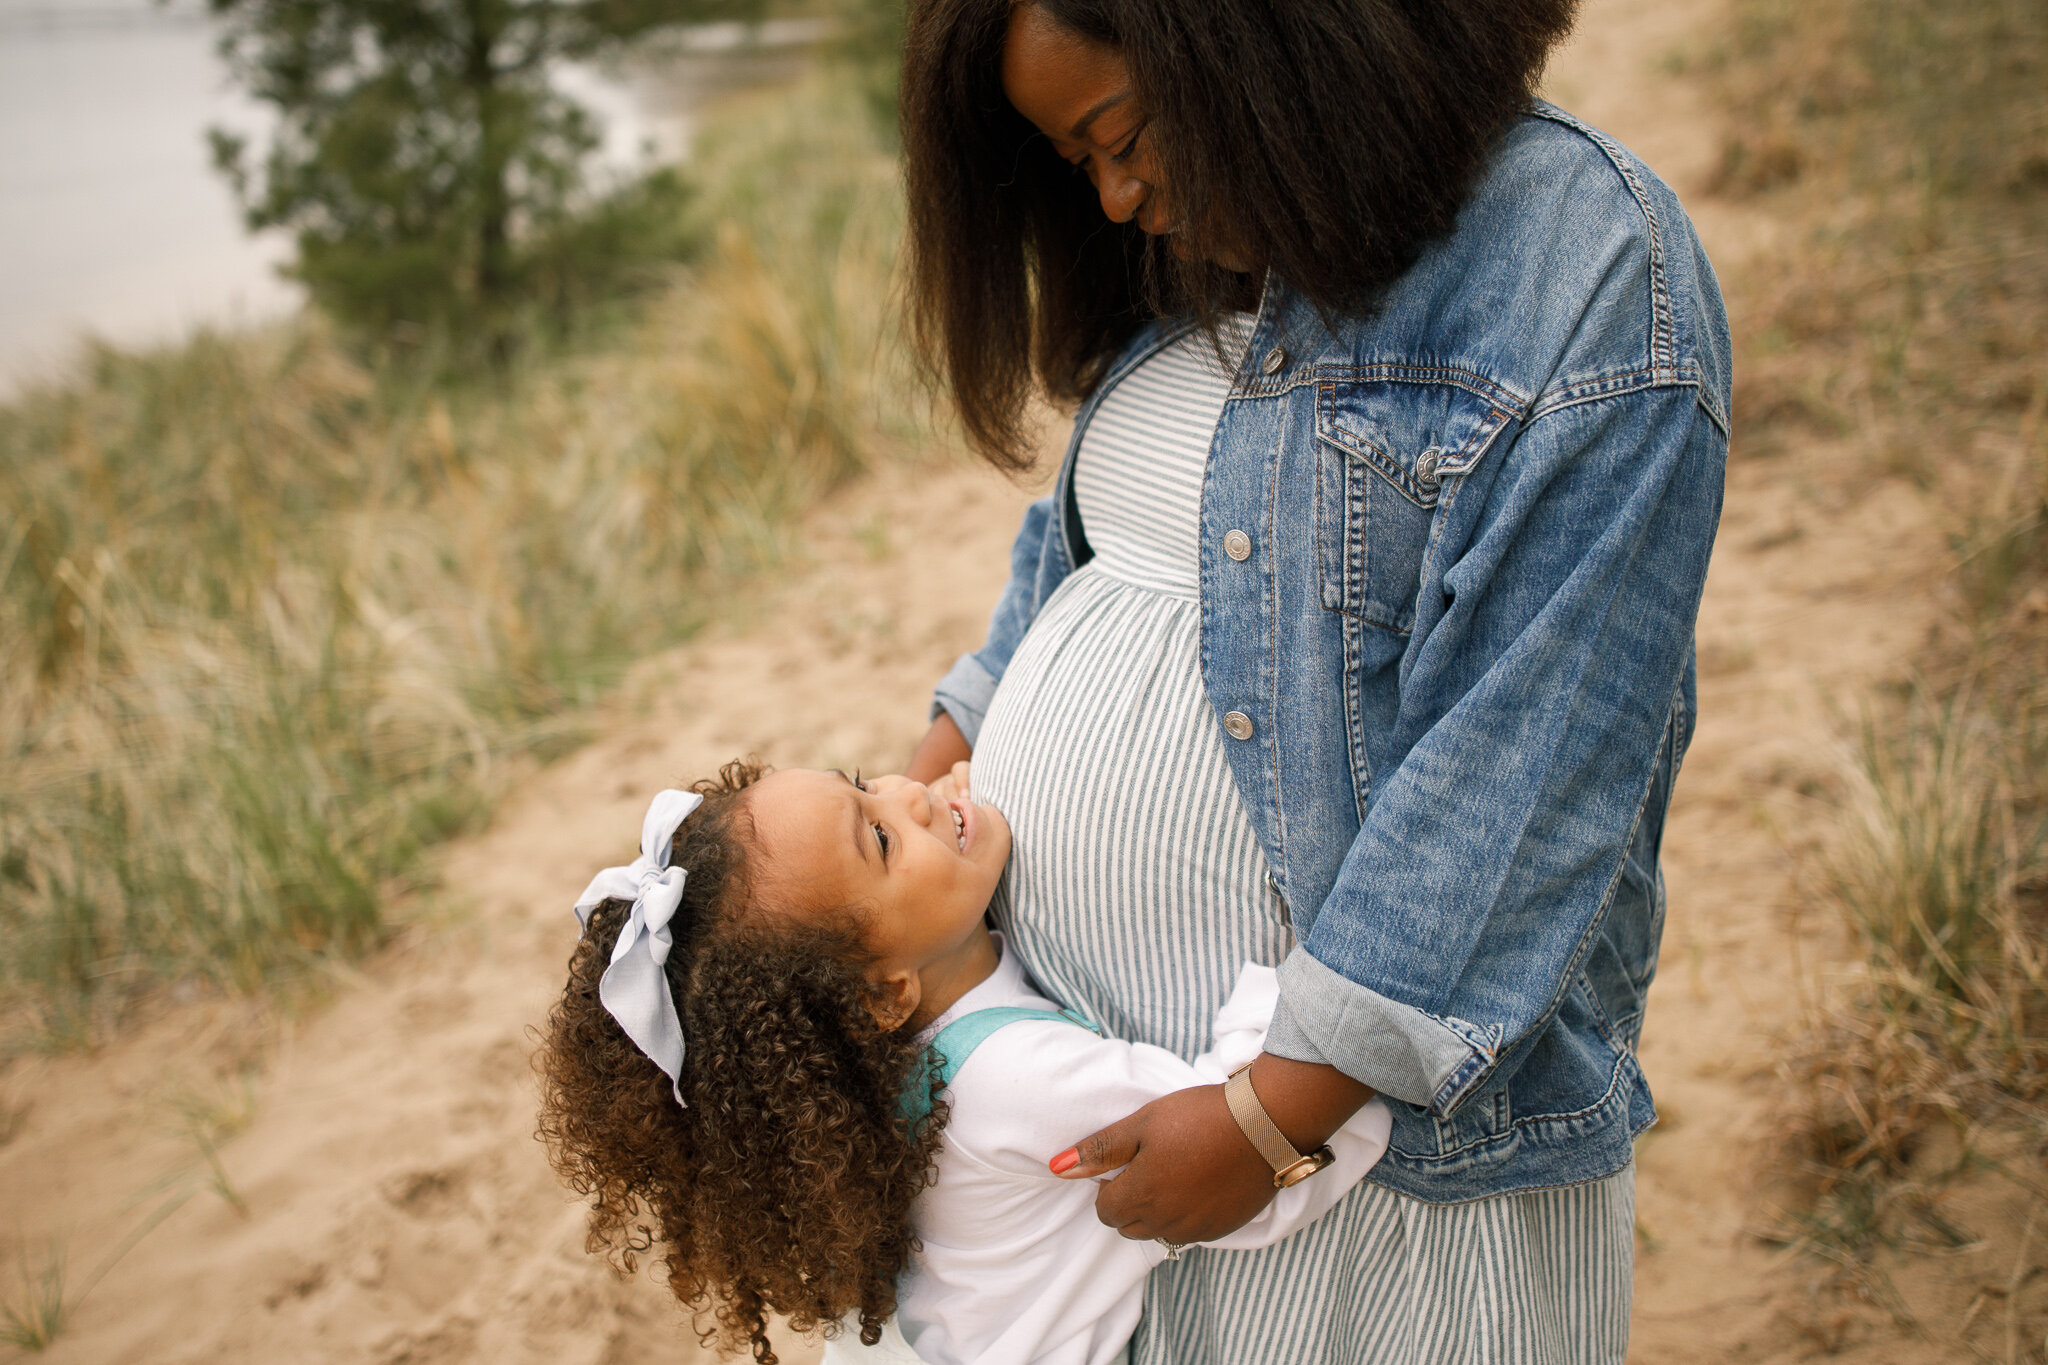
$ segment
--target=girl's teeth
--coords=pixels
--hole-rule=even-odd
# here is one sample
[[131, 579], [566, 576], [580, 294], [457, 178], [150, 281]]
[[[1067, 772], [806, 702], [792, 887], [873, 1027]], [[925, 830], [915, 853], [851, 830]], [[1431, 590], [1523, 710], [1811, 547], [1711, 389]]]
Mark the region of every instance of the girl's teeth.
[[956, 844], [963, 852], [965, 847], [964, 830], [964, 819], [956, 808], [951, 811], [956, 832]]

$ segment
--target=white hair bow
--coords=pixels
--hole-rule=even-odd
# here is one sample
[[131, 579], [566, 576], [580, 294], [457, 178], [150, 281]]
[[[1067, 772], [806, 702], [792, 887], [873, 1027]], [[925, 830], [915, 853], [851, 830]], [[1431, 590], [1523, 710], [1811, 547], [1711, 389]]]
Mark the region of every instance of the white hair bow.
[[574, 907], [580, 925], [587, 927], [591, 911], [608, 899], [632, 900], [632, 910], [619, 934], [598, 989], [601, 1002], [635, 1045], [670, 1077], [677, 1102], [687, 1108], [679, 1084], [685, 1049], [681, 1022], [663, 966], [674, 944], [669, 924], [681, 902], [688, 870], [668, 865], [674, 836], [683, 821], [702, 804], [702, 796], [666, 788], [654, 798], [643, 822], [639, 857], [628, 866], [607, 868], [595, 876]]

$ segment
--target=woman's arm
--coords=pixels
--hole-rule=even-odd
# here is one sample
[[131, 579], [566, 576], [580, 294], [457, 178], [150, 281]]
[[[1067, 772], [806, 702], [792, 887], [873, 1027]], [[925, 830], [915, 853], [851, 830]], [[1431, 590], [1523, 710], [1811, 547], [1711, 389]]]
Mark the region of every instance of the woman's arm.
[[[975, 1159], [1033, 1181], [1050, 1178], [1045, 1149], [1131, 1111], [1206, 1097], [1222, 1109], [1221, 1085], [1205, 1084], [1201, 1070], [1162, 1048], [1093, 1036], [1070, 1025], [1019, 1023], [996, 1033], [966, 1062], [956, 1080], [961, 1095], [949, 1134]], [[1316, 1128], [1299, 1130], [1309, 1150], [1329, 1142], [1338, 1161], [1327, 1170], [1276, 1195], [1270, 1170], [1240, 1134], [1237, 1139], [1262, 1173], [1263, 1197], [1233, 1227], [1264, 1211], [1232, 1244], [1243, 1246], [1263, 1245], [1287, 1235], [1324, 1213], [1377, 1161], [1385, 1146], [1389, 1123], [1381, 1105], [1360, 1113], [1372, 1095], [1343, 1077], [1343, 1113], [1335, 1116], [1335, 1106], [1311, 1107]], [[1301, 1073], [1322, 1070], [1260, 1053], [1253, 1067], [1253, 1083], [1299, 1096]], [[1201, 1176], [1192, 1170], [1179, 1173], [1185, 1183], [1199, 1183]], [[1165, 1231], [1141, 1234], [1188, 1242]], [[1114, 1161], [1091, 1171], [1098, 1176], [1116, 1168]], [[1084, 1173], [1079, 1169], [1060, 1173], [1069, 1182]], [[1087, 1218], [1090, 1231], [1105, 1232], [1095, 1218]], [[1222, 1121], [1238, 1133], [1225, 1107]]]
[[[1169, 1158], [1161, 1166], [1176, 1173], [1193, 1172], [1188, 1182], [1214, 1201], [1153, 1226], [1142, 1175], [1129, 1183], [1120, 1177], [1103, 1185], [1096, 1202], [1098, 1219], [1128, 1236], [1182, 1242], [1201, 1240], [1239, 1250], [1263, 1246], [1321, 1214], [1351, 1187], [1346, 1159], [1275, 1196], [1271, 1170], [1230, 1118], [1217, 1084], [1184, 1087], [1093, 1136], [1089, 1142], [1054, 1159], [1054, 1168], [1070, 1179], [1100, 1176], [1121, 1166], [1145, 1143]], [[1383, 1142], [1392, 1121], [1382, 1104], [1367, 1106], [1373, 1094], [1335, 1069], [1291, 1062], [1261, 1053], [1280, 992], [1274, 970], [1247, 964], [1215, 1021], [1213, 1046], [1192, 1064], [1203, 1081], [1215, 1082], [1248, 1063], [1255, 1094], [1298, 1151], [1309, 1152], [1329, 1141], [1335, 1153], [1346, 1154], [1361, 1133], [1375, 1135]], [[1236, 1227], [1228, 1237], [1212, 1230]], [[1310, 1210], [1294, 1207], [1306, 1196]]]
[[[1458, 550], [1428, 616], [1419, 610], [1398, 723], [1417, 732], [1399, 764], [1376, 776], [1360, 830], [1321, 906], [1296, 908], [1305, 938], [1281, 969], [1282, 1001], [1254, 1082], [1274, 1119], [1299, 1148], [1366, 1086], [1444, 1115], [1522, 1060], [1555, 1016], [1613, 897], [1667, 746], [1718, 514], [1727, 434], [1691, 386], [1672, 384], [1557, 408], [1531, 422], [1493, 464], [1474, 471], [1455, 498], [1469, 521], [1442, 536]], [[1099, 1200], [1102, 1217], [1132, 1234], [1205, 1239], [1254, 1206], [1259, 1172], [1219, 1097], [1170, 1096], [1092, 1138], [1099, 1161], [1130, 1164]]]
[[935, 775], [970, 754], [998, 683], [1044, 599], [1064, 574], [1064, 559], [1050, 539], [1054, 536], [1055, 500], [1050, 494], [1027, 507], [1011, 551], [1010, 577], [991, 614], [987, 635], [981, 649], [961, 656], [935, 687], [931, 713], [934, 725], [906, 768], [906, 775], [922, 780], [927, 771]]
[[970, 746], [950, 714], [942, 710], [914, 752], [903, 774], [914, 781], [929, 783], [953, 771], [955, 765], [972, 757]]
[[[1193, 1173], [1185, 1180], [1218, 1201], [1189, 1216], [1199, 1221], [1153, 1224], [1143, 1207], [1142, 1182], [1107, 1182], [1097, 1200], [1098, 1218], [1131, 1237], [1162, 1237], [1171, 1242], [1207, 1241], [1237, 1250], [1263, 1246], [1321, 1215], [1350, 1189], [1356, 1144], [1362, 1139], [1376, 1143], [1370, 1158], [1376, 1161], [1392, 1123], [1384, 1105], [1371, 1105], [1372, 1093], [1333, 1069], [1290, 1062], [1261, 1052], [1279, 996], [1277, 972], [1247, 963], [1214, 1024], [1214, 1046], [1191, 1064], [1203, 1081], [1214, 1082], [1249, 1063], [1254, 1093], [1299, 1151], [1312, 1151], [1329, 1141], [1337, 1158], [1333, 1166], [1275, 1196], [1271, 1170], [1231, 1120], [1227, 1130], [1216, 1122], [1220, 1085], [1186, 1086], [1095, 1136], [1085, 1153], [1073, 1149], [1053, 1161], [1054, 1168], [1070, 1179], [1102, 1175], [1120, 1166], [1144, 1143], [1171, 1154], [1166, 1169]], [[1234, 1227], [1244, 1225], [1226, 1238], [1207, 1229]]]
[[[923, 1203], [917, 1230], [927, 1249], [903, 1307], [906, 1334], [922, 1354], [929, 1345], [935, 1358], [1079, 1361], [1089, 1356], [1088, 1341], [1126, 1333], [1135, 1325], [1144, 1276], [1168, 1254], [1163, 1246], [1121, 1237], [1097, 1219], [1092, 1186], [1053, 1179], [1044, 1153], [1161, 1095], [1213, 1091], [1196, 1067], [1164, 1049], [1099, 1038], [1069, 1023], [1021, 1022], [995, 1032], [964, 1063], [954, 1080], [952, 1117], [946, 1131], [950, 1164]], [[1325, 1214], [1384, 1151], [1390, 1119], [1377, 1105], [1356, 1116], [1330, 1139], [1336, 1161], [1330, 1168], [1275, 1197], [1267, 1177], [1269, 1204], [1228, 1242], [1233, 1249], [1269, 1245]], [[1276, 993], [1270, 970], [1263, 970], [1264, 1011]]]
[[1268, 1046], [1281, 1055], [1332, 1066], [1442, 1117], [1521, 1064], [1571, 992], [1634, 857], [1639, 876], [1653, 873], [1667, 777], [1686, 729], [1680, 695], [1720, 506], [1726, 432], [1692, 386], [1673, 384], [1557, 408], [1527, 423], [1500, 463], [1457, 492], [1466, 524], [1445, 530], [1457, 552], [1418, 619], [1397, 722], [1416, 732], [1396, 766], [1375, 778], [1362, 823], [1328, 894], [1305, 920], [1301, 944], [1281, 967], [1282, 1001]]
[[[1091, 1178], [1127, 1166], [1122, 1174], [1100, 1186], [1095, 1207], [1100, 1222], [1131, 1238], [1159, 1238], [1173, 1243], [1212, 1242], [1244, 1226], [1274, 1199], [1273, 1172], [1231, 1116], [1220, 1085], [1205, 1085], [1168, 1094], [1076, 1144], [1077, 1164], [1062, 1171], [1063, 1179]], [[1309, 1064], [1263, 1053], [1252, 1064], [1251, 1081], [1260, 1103], [1297, 1151], [1309, 1152], [1329, 1141], [1374, 1095], [1373, 1090], [1332, 1066]], [[1284, 1192], [1290, 1197], [1333, 1174], [1326, 1169]]]

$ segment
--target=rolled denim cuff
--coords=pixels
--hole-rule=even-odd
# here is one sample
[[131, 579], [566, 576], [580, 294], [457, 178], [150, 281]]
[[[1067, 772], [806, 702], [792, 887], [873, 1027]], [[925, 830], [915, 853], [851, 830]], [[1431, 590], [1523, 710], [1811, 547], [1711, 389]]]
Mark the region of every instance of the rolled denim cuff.
[[980, 729], [997, 686], [997, 679], [970, 653], [961, 656], [936, 686], [928, 720], [936, 720], [942, 711], [953, 719], [971, 749], [975, 746]]
[[1498, 1044], [1483, 1030], [1462, 1020], [1446, 1019], [1393, 1000], [1345, 978], [1312, 956], [1305, 948], [1297, 947], [1278, 968], [1280, 999], [1266, 1043], [1266, 1050], [1291, 1059], [1336, 1066], [1339, 1070], [1393, 1098], [1446, 1113], [1485, 1078], [1497, 1056]]
[[1264, 1043], [1264, 1051], [1289, 1059], [1319, 1065], [1334, 1065], [1321, 1051], [1296, 1018], [1289, 1004], [1287, 996], [1283, 993], [1277, 1003]]

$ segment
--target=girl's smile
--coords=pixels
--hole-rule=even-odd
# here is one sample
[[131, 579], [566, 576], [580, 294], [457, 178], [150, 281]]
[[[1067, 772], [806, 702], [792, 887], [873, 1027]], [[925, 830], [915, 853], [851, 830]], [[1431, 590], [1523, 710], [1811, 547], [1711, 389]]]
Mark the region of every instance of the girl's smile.
[[745, 798], [766, 875], [788, 912], [815, 918], [852, 912], [863, 946], [873, 959], [868, 978], [889, 989], [895, 1021], [931, 1017], [994, 968], [995, 954], [982, 919], [1010, 854], [1010, 830], [1000, 811], [970, 799], [962, 768], [928, 786], [896, 775], [864, 780], [840, 772], [792, 769], [772, 773], [750, 788]]

